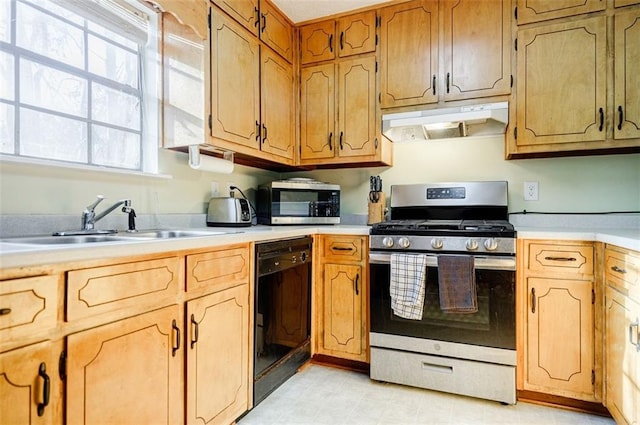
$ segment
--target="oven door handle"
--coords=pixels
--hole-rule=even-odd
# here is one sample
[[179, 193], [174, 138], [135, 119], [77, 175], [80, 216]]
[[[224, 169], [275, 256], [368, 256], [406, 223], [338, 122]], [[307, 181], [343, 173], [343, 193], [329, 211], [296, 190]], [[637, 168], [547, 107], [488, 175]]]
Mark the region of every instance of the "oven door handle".
[[[474, 256], [474, 266], [476, 269], [495, 270], [501, 270], [516, 271], [516, 262], [515, 257], [502, 257], [480, 256]], [[391, 253], [369, 252], [369, 264], [390, 264], [391, 260]], [[427, 267], [437, 267], [437, 255], [427, 254]]]

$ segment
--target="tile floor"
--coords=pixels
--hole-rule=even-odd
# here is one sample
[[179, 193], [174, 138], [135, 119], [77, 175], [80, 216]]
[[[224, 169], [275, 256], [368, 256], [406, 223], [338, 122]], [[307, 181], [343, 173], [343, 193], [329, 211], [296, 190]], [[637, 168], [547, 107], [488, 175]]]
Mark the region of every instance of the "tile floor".
[[495, 424], [606, 425], [615, 425], [613, 419], [521, 402], [506, 406], [496, 402], [391, 384], [374, 382], [365, 374], [353, 372], [312, 364], [292, 377], [238, 422], [238, 425], [303, 424], [323, 425], [380, 424], [408, 425], [417, 424]]

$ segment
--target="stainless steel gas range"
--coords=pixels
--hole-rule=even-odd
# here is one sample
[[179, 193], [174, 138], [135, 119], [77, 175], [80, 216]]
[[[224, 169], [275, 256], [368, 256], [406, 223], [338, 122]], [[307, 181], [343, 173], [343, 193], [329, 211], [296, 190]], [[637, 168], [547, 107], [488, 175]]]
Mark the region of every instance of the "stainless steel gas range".
[[[391, 186], [391, 220], [374, 225], [370, 231], [370, 311], [371, 379], [403, 384], [483, 398], [511, 404], [516, 402], [515, 377], [516, 355], [515, 328], [515, 230], [508, 220], [507, 181], [423, 184]], [[472, 303], [472, 309], [451, 309], [451, 293], [455, 302]], [[413, 317], [405, 315], [404, 308], [408, 302], [413, 303]], [[407, 269], [411, 269], [412, 287], [398, 286], [406, 285]]]

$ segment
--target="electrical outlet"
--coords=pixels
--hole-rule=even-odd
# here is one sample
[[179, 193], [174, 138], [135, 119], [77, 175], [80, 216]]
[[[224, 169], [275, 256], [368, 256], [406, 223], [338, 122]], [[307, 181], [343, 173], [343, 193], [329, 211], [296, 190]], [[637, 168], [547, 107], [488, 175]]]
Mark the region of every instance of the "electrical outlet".
[[219, 183], [215, 181], [212, 181], [211, 184], [211, 197], [218, 197], [220, 196]]
[[525, 181], [524, 184], [524, 200], [529, 201], [537, 201], [539, 196], [539, 191], [538, 182], [529, 182]]

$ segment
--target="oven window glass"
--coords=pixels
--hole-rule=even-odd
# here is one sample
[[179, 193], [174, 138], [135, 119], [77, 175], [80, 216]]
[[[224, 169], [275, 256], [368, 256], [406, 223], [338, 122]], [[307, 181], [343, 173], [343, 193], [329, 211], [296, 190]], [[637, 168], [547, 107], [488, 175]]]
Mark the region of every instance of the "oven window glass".
[[410, 320], [398, 317], [392, 312], [389, 291], [389, 280], [390, 268], [389, 264], [370, 264], [371, 293], [370, 297], [371, 331], [381, 333], [499, 348], [515, 349], [515, 271], [485, 270], [476, 269], [476, 284], [478, 307], [478, 313], [445, 313], [440, 310], [439, 299], [438, 271], [436, 267], [428, 267], [424, 307], [422, 320]]

